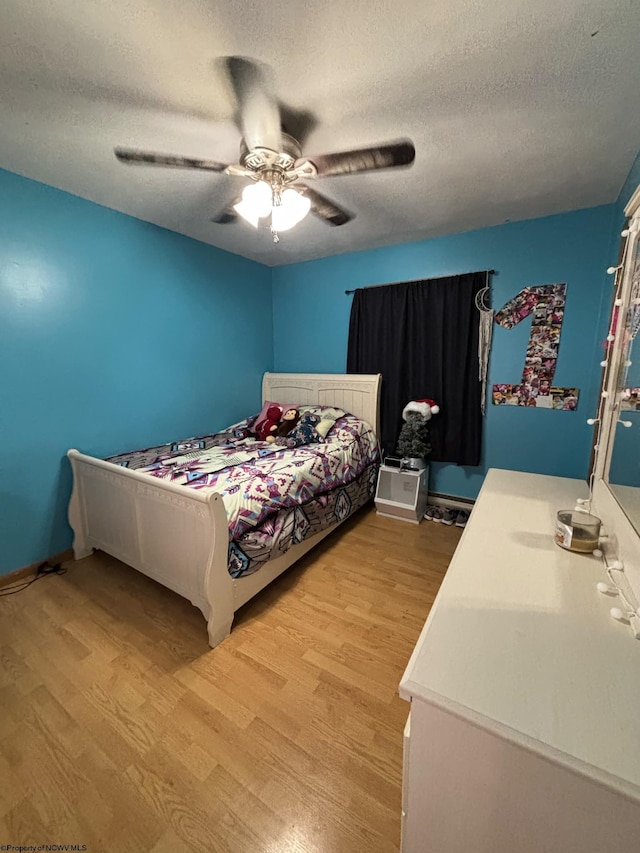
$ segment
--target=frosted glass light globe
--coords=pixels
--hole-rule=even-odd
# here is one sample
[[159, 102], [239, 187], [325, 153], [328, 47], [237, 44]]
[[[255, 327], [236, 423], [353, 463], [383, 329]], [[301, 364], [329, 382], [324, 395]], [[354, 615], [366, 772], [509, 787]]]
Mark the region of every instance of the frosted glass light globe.
[[264, 181], [259, 181], [245, 187], [242, 194], [242, 200], [238, 204], [234, 205], [234, 209], [247, 221], [255, 227], [257, 227], [260, 219], [268, 216], [271, 211], [272, 197], [272, 191], [270, 185]]
[[287, 189], [282, 193], [281, 204], [273, 206], [271, 212], [272, 216], [271, 225], [273, 231], [285, 231], [290, 229], [304, 218], [310, 210], [310, 200], [292, 189]]

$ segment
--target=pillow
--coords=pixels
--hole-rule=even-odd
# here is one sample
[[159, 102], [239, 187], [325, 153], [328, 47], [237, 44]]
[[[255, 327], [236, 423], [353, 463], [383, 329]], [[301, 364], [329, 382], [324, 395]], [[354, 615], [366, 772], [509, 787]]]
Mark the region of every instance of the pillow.
[[322, 405], [304, 405], [300, 407], [301, 411], [307, 411], [312, 412], [321, 416], [321, 418], [331, 418], [335, 420], [345, 416], [347, 412], [340, 408]]
[[329, 432], [335, 424], [337, 420], [345, 416], [345, 411], [336, 407], [322, 406], [303, 407], [305, 411], [311, 412], [320, 416], [319, 421], [315, 428], [320, 440], [324, 440]]
[[321, 441], [316, 429], [321, 419], [319, 415], [309, 412], [305, 412], [300, 418], [296, 426], [285, 436], [276, 438], [276, 444], [289, 448], [293, 448], [311, 443], [316, 443]]
[[337, 419], [333, 418], [329, 418], [323, 417], [315, 427], [317, 433], [321, 439], [325, 439], [328, 433], [335, 424]]

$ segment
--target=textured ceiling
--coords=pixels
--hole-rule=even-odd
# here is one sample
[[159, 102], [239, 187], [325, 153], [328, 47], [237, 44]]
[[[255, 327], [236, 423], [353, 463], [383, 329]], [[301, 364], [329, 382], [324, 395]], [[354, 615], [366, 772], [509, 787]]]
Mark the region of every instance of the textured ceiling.
[[[4, 0], [0, 14], [0, 166], [271, 266], [543, 215], [614, 201], [640, 144], [640, 4], [635, 0], [331, 0], [315, 3], [301, 0], [67, 0]], [[239, 179], [213, 174], [127, 167], [114, 160], [113, 147], [117, 145], [237, 162], [240, 135], [233, 122], [234, 104], [216, 59], [231, 54], [251, 56], [271, 65], [279, 98], [290, 107], [311, 112], [316, 123], [303, 148], [306, 155], [340, 150], [409, 136], [416, 143], [416, 161], [411, 169], [324, 179], [314, 186], [357, 216], [352, 223], [335, 229], [310, 216], [273, 246], [268, 230], [254, 231], [248, 224], [215, 225], [207, 221], [237, 193]]]

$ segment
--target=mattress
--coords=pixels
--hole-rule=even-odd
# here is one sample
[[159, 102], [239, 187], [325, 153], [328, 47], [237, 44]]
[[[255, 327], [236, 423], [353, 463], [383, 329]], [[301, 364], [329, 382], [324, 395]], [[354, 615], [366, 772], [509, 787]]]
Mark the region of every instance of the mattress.
[[[221, 495], [227, 513], [229, 532], [229, 570], [234, 578], [254, 572], [270, 558], [284, 553], [293, 545], [329, 526], [343, 520], [373, 496], [379, 460], [378, 441], [370, 425], [349, 413], [342, 413], [323, 441], [290, 448], [256, 440], [248, 434], [255, 417], [244, 420], [218, 433], [184, 439], [149, 448], [108, 457], [107, 461], [164, 479], [188, 488], [213, 490]], [[321, 415], [325, 406], [303, 408]]]

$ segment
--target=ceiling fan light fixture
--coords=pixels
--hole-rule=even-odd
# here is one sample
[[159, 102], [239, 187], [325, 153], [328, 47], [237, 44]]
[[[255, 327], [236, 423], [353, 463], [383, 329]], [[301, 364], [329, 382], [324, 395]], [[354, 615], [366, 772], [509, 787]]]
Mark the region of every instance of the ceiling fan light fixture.
[[259, 223], [259, 219], [269, 216], [272, 204], [272, 190], [270, 185], [265, 181], [258, 181], [245, 187], [242, 194], [242, 199], [238, 204], [234, 205], [234, 209], [248, 222], [252, 225], [257, 228]]
[[305, 218], [310, 209], [310, 200], [293, 189], [287, 189], [282, 193], [281, 200], [281, 204], [272, 206], [271, 217], [271, 230], [277, 232], [289, 230]]
[[356, 174], [409, 166], [414, 162], [416, 152], [412, 140], [404, 138], [391, 142], [309, 157], [303, 155], [300, 142], [281, 128], [296, 129], [296, 135], [306, 137], [316, 122], [312, 114], [289, 109], [280, 104], [274, 90], [274, 74], [262, 63], [243, 56], [227, 56], [222, 60], [236, 102], [236, 123], [242, 135], [239, 162], [228, 164], [200, 157], [192, 157], [121, 147], [113, 149], [117, 159], [122, 163], [147, 167], [161, 167], [220, 173], [249, 182], [238, 200], [236, 193], [210, 221], [218, 225], [234, 224], [240, 217], [257, 229], [263, 219], [263, 227], [270, 228], [275, 243], [279, 242], [278, 231], [290, 230], [310, 213], [330, 226], [344, 226], [355, 216], [306, 184], [305, 180]]
[[277, 185], [272, 185], [263, 179], [248, 185], [243, 191], [241, 201], [234, 205], [235, 211], [254, 227], [258, 228], [260, 219], [271, 218], [271, 232], [288, 231], [303, 219], [309, 212], [311, 205], [310, 199], [293, 189], [289, 188], [281, 192]]

